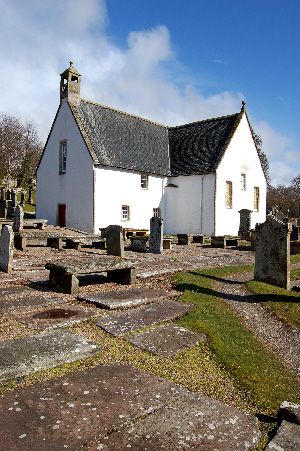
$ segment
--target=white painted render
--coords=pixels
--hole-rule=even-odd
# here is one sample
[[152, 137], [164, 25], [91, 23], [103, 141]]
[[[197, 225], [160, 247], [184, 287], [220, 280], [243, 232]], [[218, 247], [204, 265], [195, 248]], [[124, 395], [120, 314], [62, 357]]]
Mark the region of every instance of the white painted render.
[[[164, 177], [149, 175], [148, 182], [148, 189], [141, 188], [141, 173], [133, 173], [129, 171], [103, 167], [94, 167], [95, 197], [95, 232], [99, 233], [99, 228], [105, 227], [111, 224], [118, 224], [124, 227], [149, 229], [150, 219], [153, 215], [153, 208], [162, 208], [162, 201], [166, 180]], [[122, 220], [122, 205], [127, 205], [130, 209], [130, 213], [129, 220]]]
[[[56, 225], [58, 220], [57, 214], [58, 210], [58, 204], [66, 204], [66, 226], [88, 231], [93, 231], [93, 162], [69, 107], [66, 100], [63, 100], [37, 172], [37, 217], [48, 219], [49, 224]], [[67, 151], [66, 174], [59, 174], [59, 143], [63, 140], [67, 140]]]
[[[254, 142], [253, 141], [246, 115], [244, 114], [220, 163], [216, 172], [216, 191], [215, 214], [215, 235], [238, 235], [240, 216], [238, 211], [242, 209], [248, 209], [253, 211], [251, 215], [251, 228], [254, 228], [256, 223], [261, 223], [265, 221], [266, 215], [266, 182]], [[226, 208], [225, 203], [226, 181], [231, 181], [233, 188], [233, 199], [232, 208]], [[260, 188], [260, 200], [259, 211], [254, 211], [254, 186]], [[246, 191], [241, 190], [241, 174], [246, 173]]]
[[214, 208], [215, 174], [208, 174], [206, 175], [197, 175], [172, 177], [168, 179], [168, 185], [176, 185], [176, 187], [166, 187], [164, 199], [164, 227], [165, 233], [171, 234], [182, 233], [201, 233], [209, 235], [214, 234]]

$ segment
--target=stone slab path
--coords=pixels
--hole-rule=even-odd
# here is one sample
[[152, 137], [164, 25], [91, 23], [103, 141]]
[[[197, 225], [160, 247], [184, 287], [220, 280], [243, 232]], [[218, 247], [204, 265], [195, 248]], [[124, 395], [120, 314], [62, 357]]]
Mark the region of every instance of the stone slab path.
[[177, 319], [185, 314], [193, 308], [192, 304], [178, 302], [169, 300], [165, 300], [160, 303], [137, 307], [128, 311], [115, 313], [103, 319], [100, 320], [95, 324], [114, 336], [120, 336], [127, 333], [144, 328], [145, 327], [159, 322]]
[[[131, 289], [109, 292], [100, 292], [91, 294], [81, 295], [77, 297], [78, 300], [93, 303], [97, 305], [98, 307], [111, 310], [118, 309], [126, 309], [138, 306], [144, 304], [148, 304], [167, 297], [174, 296], [175, 293], [172, 293], [165, 290], [161, 290], [146, 288], [129, 288]], [[175, 294], [178, 296], [178, 293]]]
[[253, 278], [253, 273], [242, 274], [229, 277], [227, 282], [217, 282], [216, 288], [224, 301], [234, 308], [239, 315], [250, 330], [265, 344], [293, 371], [300, 377], [300, 333], [297, 329], [278, 320], [274, 314], [259, 303], [255, 302], [256, 298], [247, 291], [243, 284], [244, 282]]
[[67, 304], [63, 304], [58, 307], [53, 308], [37, 312], [32, 312], [20, 314], [16, 317], [17, 320], [25, 324], [32, 329], [43, 330], [60, 327], [68, 326], [98, 316], [97, 310], [93, 309], [87, 309], [73, 305]]
[[0, 342], [0, 381], [6, 380], [25, 375], [32, 372], [54, 367], [60, 364], [71, 362], [90, 356], [99, 352], [100, 350], [98, 346], [90, 342], [78, 335], [65, 330], [58, 329], [58, 330], [28, 337]]
[[275, 436], [267, 446], [264, 451], [300, 451], [300, 425], [295, 424], [283, 421]]
[[22, 310], [34, 307], [40, 307], [47, 306], [53, 304], [58, 304], [63, 303], [62, 299], [52, 293], [46, 293], [35, 290], [28, 287], [22, 286], [17, 287], [12, 287], [0, 288], [0, 313], [3, 313], [16, 310], [22, 309]]
[[242, 414], [238, 410], [224, 405], [219, 402], [207, 397], [190, 393], [181, 398], [175, 400], [164, 408], [156, 411], [152, 414], [132, 424], [120, 431], [114, 431], [95, 444], [87, 448], [89, 451], [101, 449], [111, 451], [131, 449], [135, 451], [180, 450], [188, 449], [208, 451], [216, 450], [221, 451], [242, 451], [254, 449], [260, 437], [256, 419], [248, 415]]
[[121, 450], [131, 448], [135, 450], [145, 450], [145, 442], [152, 450], [165, 449], [169, 450], [184, 449], [182, 443], [188, 443], [191, 449], [247, 450], [254, 447], [260, 436], [257, 419], [240, 411], [201, 395], [193, 394], [173, 383], [129, 366], [114, 364], [76, 372], [70, 375], [9, 393], [0, 397], [1, 424], [0, 433], [0, 449], [14, 451], [76, 449], [98, 449]]
[[206, 337], [205, 334], [199, 334], [174, 324], [165, 324], [137, 334], [124, 336], [124, 338], [129, 342], [140, 348], [157, 355], [168, 356], [178, 353], [195, 346], [201, 342], [205, 341]]

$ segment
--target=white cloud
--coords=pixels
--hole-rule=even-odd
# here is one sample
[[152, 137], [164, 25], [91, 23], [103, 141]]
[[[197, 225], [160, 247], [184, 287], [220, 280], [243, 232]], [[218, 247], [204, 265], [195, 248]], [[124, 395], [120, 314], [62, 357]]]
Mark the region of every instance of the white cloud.
[[300, 173], [299, 152], [297, 152], [291, 139], [274, 130], [268, 123], [262, 121], [255, 124], [255, 131], [262, 136], [263, 149], [269, 159], [271, 180], [273, 185], [282, 184], [289, 184], [292, 178], [293, 178]]
[[[59, 75], [67, 66], [69, 60], [73, 60], [75, 66], [82, 75], [82, 96], [134, 113], [144, 116], [165, 124], [173, 125], [231, 113], [239, 111], [244, 94], [237, 92], [222, 92], [215, 95], [206, 96], [200, 90], [195, 88], [188, 77], [184, 78], [183, 66], [176, 58], [169, 31], [165, 26], [161, 25], [148, 30], [132, 31], [128, 36], [127, 43], [124, 48], [118, 47], [105, 31], [108, 21], [105, 0], [9, 0], [0, 0], [0, 74], [1, 96], [0, 111], [34, 122], [44, 140], [46, 137], [59, 102]], [[259, 131], [263, 137], [266, 152], [271, 161], [271, 175], [276, 174], [275, 180], [288, 180], [290, 166], [294, 165], [294, 150], [289, 140], [276, 132], [266, 123], [259, 123]], [[287, 168], [280, 173], [277, 168], [282, 158]], [[220, 64], [224, 61], [215, 59], [215, 63]]]

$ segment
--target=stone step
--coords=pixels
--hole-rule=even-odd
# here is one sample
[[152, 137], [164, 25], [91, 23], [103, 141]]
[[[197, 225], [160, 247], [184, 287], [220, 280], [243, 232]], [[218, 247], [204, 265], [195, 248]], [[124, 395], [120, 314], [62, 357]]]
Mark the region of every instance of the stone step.
[[275, 436], [267, 446], [264, 451], [300, 451], [300, 425], [283, 421], [277, 432]]
[[193, 305], [170, 300], [166, 300], [156, 304], [154, 304], [141, 306], [127, 311], [115, 313], [100, 320], [95, 324], [116, 337], [127, 333], [144, 328], [145, 327], [159, 322], [173, 320], [180, 318], [193, 308]]
[[0, 381], [7, 380], [29, 374], [36, 371], [54, 367], [61, 364], [78, 360], [90, 356], [99, 352], [100, 350], [98, 346], [90, 342], [78, 335], [62, 329], [59, 329], [54, 331], [32, 336], [0, 342]]
[[[254, 448], [260, 436], [257, 419], [207, 397], [191, 393], [187, 390], [169, 381], [126, 365], [114, 364], [100, 366], [5, 394], [0, 399], [1, 422], [0, 435], [0, 443], [5, 445], [6, 450], [14, 451], [76, 449], [97, 449], [122, 450], [127, 448], [144, 450], [146, 443], [152, 445], [148, 449], [184, 449], [180, 443], [188, 443], [192, 449], [246, 450]], [[129, 432], [133, 429], [134, 435]]]
[[81, 295], [77, 297], [78, 300], [95, 304], [101, 308], [112, 310], [119, 309], [127, 309], [138, 306], [144, 304], [149, 304], [161, 299], [179, 294], [176, 292], [171, 292], [164, 290], [153, 289], [147, 288], [131, 288], [127, 290], [114, 291], [110, 292], [100, 292], [91, 294]]
[[46, 293], [32, 289], [23, 285], [18, 287], [12, 287], [0, 288], [0, 312], [5, 313], [11, 311], [20, 310], [25, 310], [29, 308], [36, 307], [40, 307], [47, 306], [53, 304], [59, 304], [64, 302], [61, 298], [56, 295], [52, 293]]
[[16, 319], [22, 323], [33, 329], [44, 330], [53, 328], [69, 326], [76, 323], [90, 319], [99, 315], [99, 312], [95, 309], [89, 309], [78, 306], [65, 303], [60, 305], [59, 307], [49, 308], [38, 312], [34, 311], [27, 313], [22, 313], [16, 316]]
[[143, 349], [156, 355], [169, 356], [173, 355], [195, 346], [199, 343], [205, 341], [206, 337], [204, 334], [200, 334], [174, 324], [164, 324], [143, 332], [132, 335], [128, 335], [124, 337], [127, 341], [142, 349]]

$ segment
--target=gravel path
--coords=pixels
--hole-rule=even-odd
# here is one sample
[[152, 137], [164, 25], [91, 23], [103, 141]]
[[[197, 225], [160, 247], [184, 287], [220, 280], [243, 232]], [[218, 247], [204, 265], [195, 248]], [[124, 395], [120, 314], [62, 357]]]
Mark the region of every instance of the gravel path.
[[244, 282], [253, 278], [253, 274], [248, 273], [246, 274], [232, 276], [223, 282], [217, 282], [216, 288], [223, 296], [223, 300], [231, 306], [239, 315], [250, 330], [290, 368], [294, 372], [300, 377], [300, 334], [297, 329], [284, 323], [277, 319], [273, 313], [265, 308], [259, 303], [255, 302], [255, 296], [250, 294], [243, 285]]

